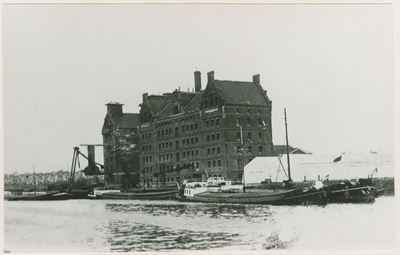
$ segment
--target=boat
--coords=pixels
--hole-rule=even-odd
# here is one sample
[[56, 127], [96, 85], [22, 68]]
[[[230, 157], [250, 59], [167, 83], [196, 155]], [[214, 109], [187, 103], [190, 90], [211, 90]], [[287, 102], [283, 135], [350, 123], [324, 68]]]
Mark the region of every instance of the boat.
[[33, 191], [22, 192], [22, 194], [20, 195], [13, 195], [5, 194], [4, 196], [4, 200], [7, 201], [44, 201], [61, 200], [65, 200], [70, 198], [70, 194], [65, 192], [56, 191], [48, 192], [43, 192], [36, 191], [36, 181], [35, 168], [33, 168]]
[[[327, 197], [329, 203], [373, 203], [377, 197], [381, 195], [384, 191], [384, 189], [378, 189], [373, 185], [372, 180], [372, 175], [367, 178], [358, 179], [354, 181], [346, 180], [334, 183], [335, 184], [325, 185], [324, 187]], [[375, 168], [374, 172], [378, 170]]]
[[265, 189], [261, 190], [250, 190], [246, 192], [245, 185], [239, 186], [234, 189], [230, 188], [226, 181], [219, 183], [218, 187], [210, 185], [209, 182], [189, 182], [182, 186], [182, 190], [176, 196], [179, 201], [186, 202], [222, 203], [256, 204], [279, 205], [325, 205], [327, 201], [324, 189], [321, 181], [316, 181], [314, 187], [304, 188], [295, 188], [290, 173], [290, 162], [288, 150], [287, 119], [286, 121], [286, 108], [285, 110], [286, 145], [287, 149], [288, 165], [288, 180], [284, 181], [285, 190], [269, 190]]
[[21, 195], [14, 195], [6, 196], [5, 195], [4, 200], [9, 201], [48, 201], [61, 200], [65, 200], [70, 199], [70, 194], [65, 192], [47, 192], [49, 193], [43, 192], [36, 192], [36, 194], [29, 194], [34, 192], [25, 193], [25, 192]]
[[93, 199], [111, 199], [134, 200], [170, 200], [175, 199], [175, 194], [179, 191], [179, 187], [175, 188], [158, 189], [138, 190], [134, 192], [123, 192], [119, 189], [112, 188], [112, 187], [108, 188], [102, 187], [104, 188], [95, 188], [92, 192], [88, 194], [88, 198]]

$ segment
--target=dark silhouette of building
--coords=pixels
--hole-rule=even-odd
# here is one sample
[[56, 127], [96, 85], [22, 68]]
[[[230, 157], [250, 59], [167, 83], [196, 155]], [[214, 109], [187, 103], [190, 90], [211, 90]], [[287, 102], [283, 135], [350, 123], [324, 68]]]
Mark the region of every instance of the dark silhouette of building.
[[140, 170], [139, 149], [138, 145], [139, 141], [138, 128], [138, 124], [139, 114], [129, 113], [123, 113], [122, 104], [116, 103], [107, 103], [107, 113], [105, 117], [102, 130], [103, 140], [103, 144], [104, 144], [109, 146], [104, 146], [104, 163], [105, 181], [107, 185], [116, 184], [123, 184], [127, 186], [135, 185], [139, 183]]
[[172, 92], [161, 95], [149, 95], [144, 92], [140, 110], [139, 128], [140, 174], [141, 183], [147, 187], [159, 187], [165, 185], [173, 185], [176, 181], [189, 180], [200, 180], [210, 176], [221, 176], [233, 181], [242, 181], [243, 166], [257, 156], [273, 155], [272, 145], [271, 114], [272, 101], [268, 97], [266, 91], [260, 86], [260, 75], [254, 75], [252, 81], [248, 82], [220, 80], [214, 79], [214, 71], [208, 73], [206, 87], [202, 90], [201, 73], [197, 70], [194, 74], [194, 92], [185, 92], [178, 89]]

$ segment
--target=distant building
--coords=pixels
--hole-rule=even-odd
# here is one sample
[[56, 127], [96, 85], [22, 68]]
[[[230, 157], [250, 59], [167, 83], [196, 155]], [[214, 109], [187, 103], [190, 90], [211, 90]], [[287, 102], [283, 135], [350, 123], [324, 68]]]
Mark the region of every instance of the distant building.
[[121, 184], [130, 185], [139, 183], [140, 169], [139, 152], [138, 148], [139, 138], [138, 134], [139, 114], [131, 113], [123, 113], [122, 109], [123, 105], [118, 103], [107, 103], [107, 113], [105, 117], [102, 130], [103, 140], [103, 144], [108, 144], [109, 146], [104, 146], [104, 163], [105, 181], [107, 185], [116, 184]]
[[[140, 107], [139, 131], [140, 175], [141, 183], [147, 187], [159, 187], [165, 185], [173, 185], [175, 181], [190, 180], [200, 180], [208, 176], [219, 176], [238, 181], [242, 180], [243, 167], [255, 157], [273, 155], [272, 144], [271, 113], [272, 101], [268, 98], [267, 93], [260, 85], [260, 75], [254, 75], [252, 81], [248, 82], [219, 80], [214, 79], [214, 72], [209, 72], [206, 87], [202, 90], [200, 71], [195, 71], [194, 76], [194, 91], [188, 92], [178, 90], [160, 95], [149, 95], [145, 92]], [[114, 120], [115, 115], [111, 111], [111, 116], [105, 119]], [[107, 105], [114, 109], [119, 105]], [[128, 124], [133, 131], [134, 123]], [[103, 126], [103, 135], [108, 133]], [[118, 115], [123, 113], [118, 107]]]
[[[299, 148], [293, 148], [293, 147], [289, 145], [289, 153], [292, 154], [313, 154], [310, 152], [308, 152]], [[287, 154], [287, 150], [286, 145], [274, 145], [275, 151], [279, 154]]]

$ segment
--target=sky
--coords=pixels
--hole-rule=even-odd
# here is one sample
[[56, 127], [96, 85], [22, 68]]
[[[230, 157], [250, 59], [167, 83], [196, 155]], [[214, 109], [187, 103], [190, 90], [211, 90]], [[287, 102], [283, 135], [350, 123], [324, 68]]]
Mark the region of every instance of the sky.
[[[70, 169], [74, 147], [83, 144], [102, 143], [101, 130], [106, 112], [106, 104], [112, 101], [124, 104], [124, 112], [138, 113], [143, 93], [157, 94], [194, 88], [194, 71], [202, 72], [202, 88], [205, 89], [207, 72], [214, 71], [216, 80], [252, 81], [252, 75], [260, 74], [261, 84], [272, 101], [272, 117], [273, 139], [275, 144], [285, 144], [284, 107], [287, 111], [290, 144], [314, 154], [367, 153], [372, 151], [394, 154], [393, 14], [390, 4], [198, 4], [106, 4], [2, 4], [3, 119], [4, 173], [25, 172], [47, 172]], [[96, 150], [96, 160], [102, 164], [102, 149]], [[81, 161], [81, 169], [87, 164]], [[86, 154], [86, 147], [80, 149]]]

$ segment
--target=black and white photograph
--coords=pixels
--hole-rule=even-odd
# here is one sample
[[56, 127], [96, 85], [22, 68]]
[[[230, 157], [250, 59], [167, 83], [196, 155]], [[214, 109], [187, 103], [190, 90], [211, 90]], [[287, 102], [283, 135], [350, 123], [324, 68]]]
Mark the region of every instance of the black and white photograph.
[[394, 254], [399, 245], [396, 235], [396, 108], [398, 53], [398, 5], [391, 1], [252, 1], [113, 2], [57, 1], [32, 2], [10, 1], [1, 2], [2, 115], [1, 119], [2, 217], [2, 253], [70, 254], [160, 253], [173, 254], [233, 254], [304, 252], [345, 252]]

